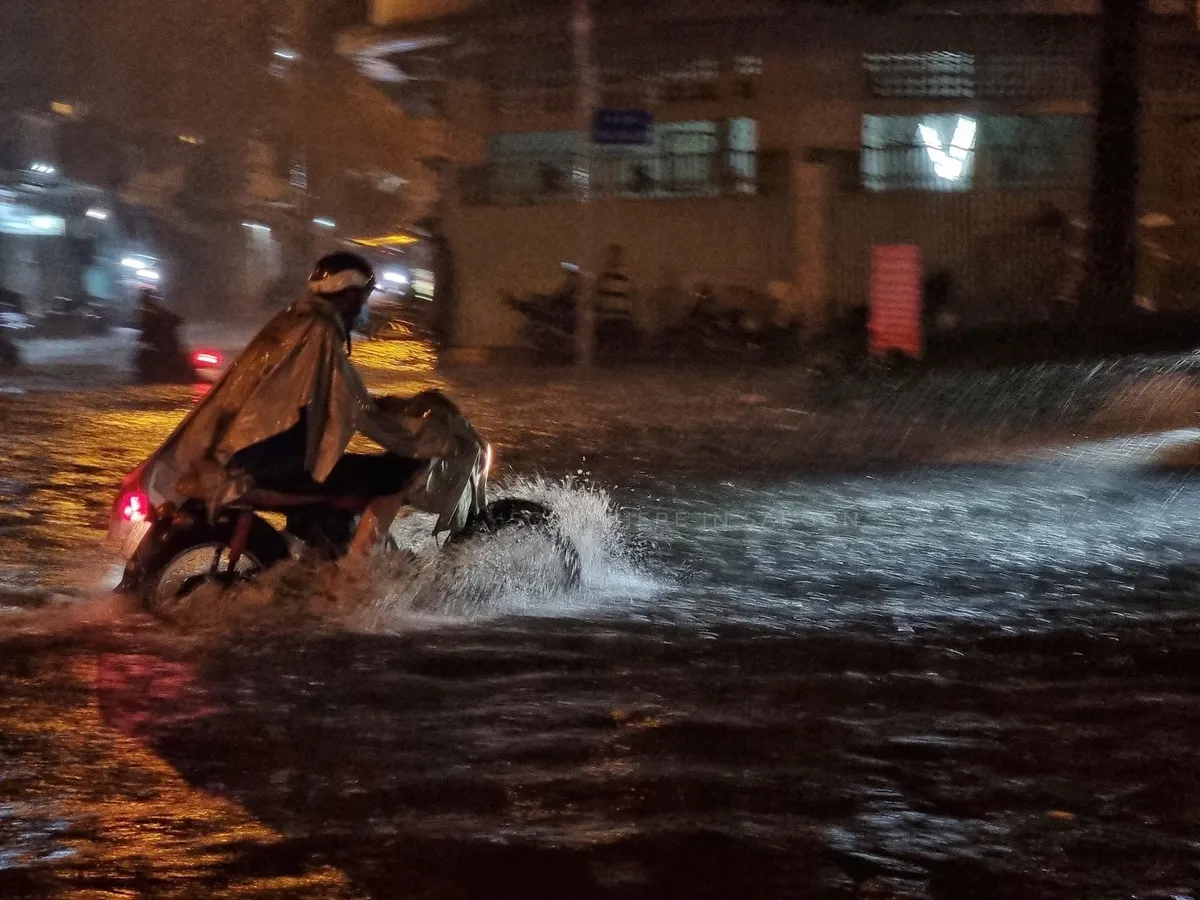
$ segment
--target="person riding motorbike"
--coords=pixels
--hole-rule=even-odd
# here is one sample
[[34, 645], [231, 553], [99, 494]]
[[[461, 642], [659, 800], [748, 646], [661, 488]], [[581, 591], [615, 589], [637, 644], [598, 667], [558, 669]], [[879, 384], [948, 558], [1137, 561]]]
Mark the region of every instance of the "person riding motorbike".
[[24, 314], [23, 303], [20, 295], [0, 285], [0, 371], [13, 371], [21, 365], [21, 357], [19, 349], [11, 333], [27, 326], [27, 320]]
[[7, 326], [0, 325], [0, 372], [9, 372], [17, 369], [21, 363], [21, 355], [16, 343], [9, 335]]
[[141, 291], [135, 325], [140, 337], [134, 360], [135, 375], [140, 383], [191, 383], [197, 380], [197, 376], [180, 339], [179, 332], [183, 319], [164, 304], [160, 296], [152, 288]]
[[[308, 295], [271, 318], [220, 380], [146, 464], [145, 481], [153, 503], [180, 497], [207, 500], [210, 510], [262, 492], [288, 496], [333, 497], [350, 495], [372, 499], [359, 523], [345, 558], [364, 559], [406, 502], [401, 492], [427, 461], [452, 457], [461, 450], [445, 431], [425, 427], [428, 411], [393, 402], [382, 407], [369, 393], [350, 360], [351, 334], [376, 283], [370, 264], [355, 254], [339, 251], [319, 259], [309, 279]], [[469, 482], [460, 466], [447, 475], [445, 496], [431, 498], [427, 507], [440, 513], [438, 528], [450, 528], [476, 512]], [[357, 432], [385, 448], [384, 455], [351, 454], [344, 452]]]

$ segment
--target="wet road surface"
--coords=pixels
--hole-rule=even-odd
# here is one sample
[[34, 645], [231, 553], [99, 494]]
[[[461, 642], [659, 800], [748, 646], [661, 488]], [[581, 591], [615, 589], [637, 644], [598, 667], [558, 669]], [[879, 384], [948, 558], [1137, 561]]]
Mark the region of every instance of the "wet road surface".
[[[1154, 440], [1117, 441], [1016, 462], [846, 471], [747, 465], [741, 475], [646, 436], [553, 438], [554, 416], [527, 450], [498, 430], [511, 473], [583, 474], [607, 493], [525, 483], [555, 500], [584, 556], [585, 588], [566, 597], [502, 554], [469, 576], [497, 583], [482, 609], [455, 606], [462, 582], [391, 573], [299, 615], [238, 618], [183, 630], [163, 628], [104, 596], [112, 562], [97, 543], [112, 485], [178, 418], [189, 397], [177, 390], [4, 397], [0, 417], [10, 442], [2, 478], [0, 665], [0, 897], [213, 896], [479, 898], [1164, 898], [1194, 896], [1200, 885], [1200, 620], [1193, 611], [1200, 577], [1200, 486], [1187, 469], [1148, 466]], [[304, 582], [282, 580], [269, 589], [285, 609]], [[499, 427], [500, 412], [483, 405], [467, 412]]]

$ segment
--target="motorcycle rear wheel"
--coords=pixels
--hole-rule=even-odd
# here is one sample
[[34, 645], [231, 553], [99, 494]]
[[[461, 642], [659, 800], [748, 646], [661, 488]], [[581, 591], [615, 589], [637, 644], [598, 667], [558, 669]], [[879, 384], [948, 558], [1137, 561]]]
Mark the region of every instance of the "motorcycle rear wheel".
[[[219, 583], [223, 588], [252, 578], [289, 555], [286, 541], [267, 523], [256, 516], [252, 521], [245, 548], [232, 572], [229, 571], [229, 545], [234, 536], [235, 522], [229, 519], [219, 521], [214, 525], [201, 524], [171, 536], [154, 554], [145, 567], [136, 592], [146, 611], [157, 617], [170, 621], [177, 620], [186, 609], [192, 594], [204, 584]], [[214, 572], [214, 560], [219, 560]]]

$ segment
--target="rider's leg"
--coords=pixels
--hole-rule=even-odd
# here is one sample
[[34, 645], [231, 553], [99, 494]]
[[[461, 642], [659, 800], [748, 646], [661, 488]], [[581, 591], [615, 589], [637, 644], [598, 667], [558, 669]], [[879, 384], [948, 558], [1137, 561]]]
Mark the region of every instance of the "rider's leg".
[[345, 558], [349, 560], [366, 560], [373, 550], [387, 533], [392, 523], [405, 504], [405, 493], [388, 496], [375, 498], [367, 507], [360, 520], [357, 530], [348, 550]]
[[334, 468], [322, 486], [323, 491], [334, 496], [362, 496], [373, 497], [362, 516], [358, 528], [345, 556], [347, 560], [366, 560], [378, 542], [383, 538], [405, 502], [414, 479], [425, 467], [426, 463], [389, 454], [345, 454]]

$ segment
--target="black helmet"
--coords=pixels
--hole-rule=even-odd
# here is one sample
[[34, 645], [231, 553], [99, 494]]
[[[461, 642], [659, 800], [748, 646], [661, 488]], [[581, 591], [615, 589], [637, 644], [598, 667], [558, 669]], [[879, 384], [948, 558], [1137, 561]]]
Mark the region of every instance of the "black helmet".
[[319, 260], [309, 278], [309, 293], [326, 297], [338, 294], [347, 289], [355, 288], [362, 289], [362, 298], [368, 297], [375, 285], [375, 277], [372, 269], [366, 260], [356, 254], [342, 251], [329, 254]]

